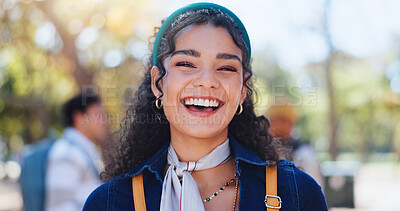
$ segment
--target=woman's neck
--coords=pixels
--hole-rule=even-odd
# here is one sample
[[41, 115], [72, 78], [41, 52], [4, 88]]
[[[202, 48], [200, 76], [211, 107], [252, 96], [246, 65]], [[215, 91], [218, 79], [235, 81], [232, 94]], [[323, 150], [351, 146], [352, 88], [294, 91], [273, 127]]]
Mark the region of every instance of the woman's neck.
[[228, 134], [227, 130], [215, 136], [211, 137], [201, 138], [193, 137], [171, 130], [171, 143], [178, 157], [181, 162], [197, 161], [212, 151], [218, 146], [225, 142]]
[[[171, 143], [178, 157], [181, 162], [197, 161], [212, 151], [217, 147], [226, 141], [228, 133], [227, 130], [216, 136], [208, 138], [199, 138], [186, 136], [176, 131], [171, 130]], [[193, 171], [191, 174], [196, 181], [202, 199], [208, 197], [218, 189], [224, 186], [225, 183], [235, 178], [236, 171], [234, 158], [231, 158], [228, 162], [209, 169]], [[205, 204], [206, 209], [210, 209], [210, 206], [221, 207], [232, 206], [231, 204], [224, 202], [228, 200], [233, 200], [235, 193], [235, 187], [229, 187], [223, 192], [226, 192], [219, 197], [219, 202], [213, 202], [213, 204]]]

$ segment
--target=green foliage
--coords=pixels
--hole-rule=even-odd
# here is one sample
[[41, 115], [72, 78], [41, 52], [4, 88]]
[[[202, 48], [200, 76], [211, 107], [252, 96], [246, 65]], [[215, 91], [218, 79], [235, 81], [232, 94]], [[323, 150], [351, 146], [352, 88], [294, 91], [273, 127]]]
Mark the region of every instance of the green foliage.
[[[400, 145], [399, 135], [400, 105], [400, 96], [392, 92], [388, 86], [388, 81], [385, 77], [385, 68], [391, 60], [386, 61], [380, 57], [364, 59], [348, 57], [345, 53], [339, 52], [334, 55], [332, 68], [335, 93], [335, 104], [338, 123], [338, 144], [340, 152], [356, 152], [363, 160], [367, 160], [369, 155], [374, 152], [394, 152]], [[324, 69], [325, 63], [317, 64], [310, 64], [303, 69], [293, 73], [286, 72], [277, 66], [275, 62], [260, 59], [265, 57], [265, 52], [255, 56], [259, 61], [253, 65], [258, 79], [257, 86], [263, 100], [257, 107], [260, 114], [264, 113], [269, 106], [277, 102], [281, 96], [289, 101], [297, 110], [300, 116], [296, 126], [301, 132], [301, 138], [311, 142], [318, 152], [327, 152], [329, 147], [328, 138], [329, 125], [328, 116], [328, 102]], [[299, 76], [306, 74], [312, 79], [311, 88], [305, 89], [299, 86]], [[316, 96], [314, 103], [306, 104], [312, 97]]]
[[[0, 136], [4, 137], [10, 149], [9, 153], [16, 153], [20, 148], [20, 143], [27, 144], [46, 137], [50, 127], [61, 133], [63, 127], [60, 109], [63, 103], [78, 92], [86, 87], [94, 88], [102, 97], [107, 110], [110, 114], [110, 124], [115, 127], [122, 117], [121, 110], [128, 105], [140, 79], [144, 69], [139, 60], [143, 59], [147, 46], [147, 40], [156, 24], [153, 13], [157, 12], [146, 0], [134, 1], [105, 1], [101, 3], [90, 0], [77, 1], [65, 0], [55, 1], [0, 1]], [[121, 53], [121, 61], [111, 67], [105, 63], [105, 55], [113, 49]], [[92, 34], [86, 34], [86, 38], [81, 38], [87, 28]]]

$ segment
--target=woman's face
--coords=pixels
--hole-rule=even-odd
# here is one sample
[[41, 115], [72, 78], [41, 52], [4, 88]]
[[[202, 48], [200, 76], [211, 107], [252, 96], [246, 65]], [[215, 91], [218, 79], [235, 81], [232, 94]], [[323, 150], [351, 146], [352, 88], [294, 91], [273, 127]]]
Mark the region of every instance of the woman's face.
[[[236, 46], [232, 38], [227, 31], [223, 28], [210, 25], [198, 25], [191, 26], [182, 31], [176, 40], [175, 51], [163, 61], [166, 69], [166, 74], [161, 83], [164, 94], [162, 98], [164, 112], [170, 124], [171, 130], [171, 134], [179, 134], [187, 137], [202, 138], [211, 138], [227, 134], [229, 122], [232, 120], [240, 104], [244, 101], [246, 94], [246, 90], [243, 85], [243, 79], [242, 56], [241, 50]], [[156, 97], [162, 94], [155, 88], [155, 81], [158, 77], [158, 69], [153, 66], [152, 73], [152, 90]]]

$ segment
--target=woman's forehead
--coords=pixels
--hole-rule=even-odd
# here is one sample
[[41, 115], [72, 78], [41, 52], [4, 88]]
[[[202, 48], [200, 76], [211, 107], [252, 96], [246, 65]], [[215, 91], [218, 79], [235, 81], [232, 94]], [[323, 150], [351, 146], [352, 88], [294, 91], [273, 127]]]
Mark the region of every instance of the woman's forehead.
[[223, 53], [227, 53], [234, 54], [242, 58], [242, 53], [239, 47], [235, 43], [233, 39], [229, 33], [225, 28], [221, 27], [217, 27], [210, 24], [206, 24], [204, 25], [194, 25], [185, 28], [181, 31], [176, 39], [175, 46], [175, 51], [180, 50], [185, 50], [192, 49], [200, 52], [202, 51], [206, 53], [216, 53], [214, 54]]

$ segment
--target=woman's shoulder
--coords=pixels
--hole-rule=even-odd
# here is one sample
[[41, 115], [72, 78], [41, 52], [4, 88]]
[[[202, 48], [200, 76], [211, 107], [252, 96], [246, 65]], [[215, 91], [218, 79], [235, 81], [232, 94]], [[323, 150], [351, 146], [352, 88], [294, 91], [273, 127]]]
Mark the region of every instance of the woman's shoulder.
[[[293, 162], [288, 160], [280, 160], [278, 163], [278, 177], [292, 177], [292, 179], [295, 179], [295, 182], [303, 185], [307, 185], [310, 187], [316, 187], [318, 188], [319, 186], [313, 178], [309, 175], [295, 166]], [[285, 178], [285, 180], [289, 179], [290, 178]]]
[[321, 189], [317, 182], [309, 175], [303, 171], [296, 167], [292, 161], [284, 160], [280, 160], [278, 163], [278, 177], [283, 177], [286, 181], [295, 180], [292, 182], [295, 182], [297, 186], [304, 187], [301, 189], [305, 190], [309, 190], [307, 189], [314, 190], [321, 190]]
[[112, 201], [115, 195], [120, 195], [120, 191], [121, 192], [131, 191], [131, 178], [120, 175], [122, 176], [117, 176], [111, 179], [107, 182], [96, 188], [89, 196], [86, 201], [84, 206], [83, 211], [95, 211], [110, 210], [110, 205], [111, 207], [113, 203]]
[[100, 186], [93, 191], [86, 200], [83, 210], [84, 211], [90, 211], [99, 210], [97, 211], [107, 210], [108, 192], [110, 184], [108, 181], [107, 183], [105, 183]]
[[289, 191], [292, 193], [296, 193], [298, 200], [298, 205], [300, 210], [314, 210], [315, 206], [319, 208], [318, 210], [327, 210], [325, 198], [322, 192], [321, 188], [315, 180], [309, 175], [295, 166], [291, 161], [286, 160], [282, 160], [278, 162], [278, 188]]

